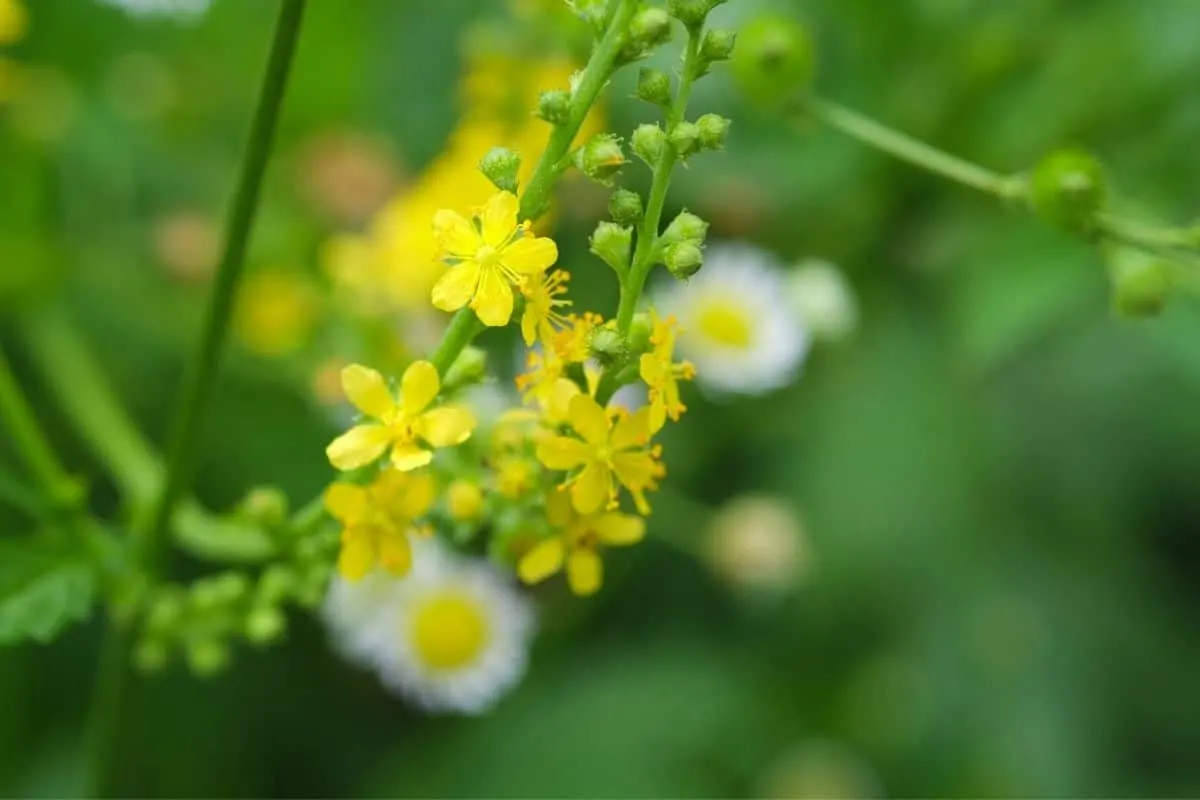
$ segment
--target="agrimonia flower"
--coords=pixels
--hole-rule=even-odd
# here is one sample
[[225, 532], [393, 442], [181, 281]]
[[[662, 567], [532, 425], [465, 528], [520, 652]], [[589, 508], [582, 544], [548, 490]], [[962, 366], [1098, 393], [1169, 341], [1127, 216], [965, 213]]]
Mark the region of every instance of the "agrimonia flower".
[[390, 448], [392, 465], [403, 472], [428, 465], [433, 457], [432, 449], [454, 446], [466, 441], [477, 423], [469, 409], [454, 404], [430, 409], [440, 389], [440, 380], [436, 369], [428, 361], [416, 361], [402, 375], [399, 399], [395, 398], [378, 371], [356, 364], [345, 367], [341, 374], [343, 390], [348, 400], [372, 421], [354, 427], [331, 443], [325, 451], [331, 463], [338, 470], [352, 470], [374, 462]]
[[470, 221], [456, 212], [444, 209], [437, 212], [433, 221], [435, 236], [445, 258], [453, 264], [432, 289], [432, 302], [439, 309], [452, 312], [468, 305], [486, 326], [504, 326], [511, 320], [514, 303], [513, 287], [522, 288], [528, 280], [537, 278], [557, 260], [557, 248], [553, 240], [530, 235], [528, 223], [518, 223], [519, 202], [514, 194], [503, 191], [492, 196]]
[[435, 498], [434, 478], [426, 474], [406, 473], [394, 468], [386, 468], [366, 487], [345, 483], [334, 483], [325, 491], [324, 504], [329, 513], [343, 525], [337, 571], [348, 581], [359, 580], [377, 566], [394, 575], [401, 576], [408, 572], [412, 563], [412, 550], [408, 535], [415, 532], [428, 535], [429, 531], [416, 526], [415, 521], [430, 510]]
[[695, 368], [689, 361], [674, 363], [675, 340], [677, 332], [675, 320], [669, 317], [665, 320], [660, 319], [655, 311], [651, 311], [652, 331], [649, 339], [653, 350], [642, 355], [639, 364], [639, 374], [649, 388], [650, 416], [650, 428], [655, 431], [662, 429], [667, 417], [676, 422], [686, 409], [680, 399], [678, 380], [692, 380], [695, 376]]

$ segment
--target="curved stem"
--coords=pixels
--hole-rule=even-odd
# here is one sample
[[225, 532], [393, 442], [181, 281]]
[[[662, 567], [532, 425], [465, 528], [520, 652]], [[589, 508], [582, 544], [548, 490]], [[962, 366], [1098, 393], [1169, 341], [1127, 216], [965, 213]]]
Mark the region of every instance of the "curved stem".
[[799, 107], [810, 116], [829, 127], [909, 163], [979, 191], [1004, 199], [1020, 198], [1024, 190], [1022, 181], [1017, 178], [1003, 176], [978, 165], [942, 151], [905, 134], [901, 133], [844, 106], [809, 94], [799, 100]]
[[19, 386], [4, 352], [0, 349], [0, 415], [4, 420], [16, 449], [32, 476], [38, 484], [46, 500], [51, 507], [77, 506], [82, 497], [77, 483], [62, 466], [40, 427], [29, 403]]
[[[630, 269], [622, 282], [616, 323], [620, 332], [628, 334], [647, 277], [655, 262], [655, 252], [666, 195], [677, 156], [674, 148], [669, 143], [664, 146], [655, 169], [645, 211], [638, 229], [636, 246]], [[692, 85], [699, 72], [699, 56], [702, 37], [702, 28], [690, 29], [678, 91], [667, 114], [666, 125], [667, 135], [684, 120]]]
[[140, 527], [140, 554], [144, 562], [152, 566], [157, 559], [163, 537], [176, 506], [190, 483], [199, 445], [204, 413], [211, 402], [217, 370], [244, 265], [246, 247], [256, 214], [261, 184], [271, 152], [276, 127], [305, 7], [305, 0], [282, 0], [273, 43], [237, 191], [232, 208], [224, 251], [204, 325], [199, 349], [186, 382], [174, 418], [167, 454], [166, 480], [146, 524]]

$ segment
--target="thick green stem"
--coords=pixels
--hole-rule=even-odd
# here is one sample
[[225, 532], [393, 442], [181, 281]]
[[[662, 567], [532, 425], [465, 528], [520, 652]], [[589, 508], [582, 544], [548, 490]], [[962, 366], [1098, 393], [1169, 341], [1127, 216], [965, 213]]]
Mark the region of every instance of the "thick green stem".
[[443, 337], [431, 359], [432, 363], [440, 375], [444, 377], [447, 371], [461, 353], [474, 338], [484, 327], [470, 308], [462, 308], [455, 314], [443, 335]]
[[126, 634], [114, 623], [110, 623], [104, 633], [99, 663], [93, 685], [88, 715], [87, 737], [88, 757], [84, 796], [97, 798], [115, 795], [111, 782], [111, 772], [117, 748], [122, 705], [128, 679], [128, 646]]
[[[677, 155], [673, 147], [668, 143], [663, 150], [656, 165], [644, 215], [638, 228], [636, 247], [629, 271], [622, 282], [617, 317], [618, 329], [626, 335], [629, 330], [648, 275], [656, 260], [656, 248], [664, 205]], [[700, 47], [702, 39], [702, 28], [690, 29], [678, 91], [667, 114], [666, 131], [668, 135], [684, 120], [692, 86], [700, 71]]]
[[4, 352], [0, 349], [0, 414], [9, 432], [11, 440], [31, 475], [37, 483], [48, 505], [58, 508], [78, 505], [82, 497], [78, 484], [60, 464], [56, 455], [40, 427], [29, 403], [17, 382]]
[[229, 222], [225, 246], [203, 328], [200, 345], [187, 378], [174, 418], [168, 447], [166, 480], [146, 524], [140, 526], [140, 555], [145, 563], [153, 565], [175, 508], [190, 484], [200, 442], [204, 415], [211, 403], [217, 371], [244, 266], [246, 248], [256, 214], [261, 184], [271, 153], [275, 131], [299, 33], [306, 0], [282, 0], [273, 44]]
[[909, 136], [889, 128], [866, 116], [833, 102], [809, 94], [800, 100], [800, 108], [810, 116], [836, 130], [895, 157], [969, 187], [1002, 199], [1017, 199], [1025, 192], [1023, 182], [1018, 178], [1003, 176], [970, 162], [939, 150]]

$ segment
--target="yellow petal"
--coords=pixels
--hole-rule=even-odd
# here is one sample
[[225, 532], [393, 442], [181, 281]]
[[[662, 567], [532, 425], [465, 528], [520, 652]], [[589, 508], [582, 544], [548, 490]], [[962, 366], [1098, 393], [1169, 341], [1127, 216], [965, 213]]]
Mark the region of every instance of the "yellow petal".
[[346, 398], [359, 410], [368, 416], [380, 420], [394, 408], [395, 402], [382, 375], [377, 371], [358, 364], [350, 364], [341, 370], [341, 385]]
[[661, 361], [653, 355], [649, 353], [641, 354], [639, 361], [639, 373], [642, 379], [650, 386], [657, 386], [662, 382], [665, 376], [665, 370]]
[[331, 464], [336, 468], [343, 471], [356, 469], [374, 461], [382, 455], [390, 441], [390, 433], [385, 426], [373, 424], [356, 426], [334, 440], [326, 449], [326, 454]]
[[611, 441], [612, 448], [616, 451], [645, 446], [649, 442], [651, 428], [650, 419], [651, 409], [644, 407], [633, 413], [628, 414], [618, 420], [613, 430]]
[[350, 526], [363, 519], [366, 513], [368, 498], [366, 490], [357, 485], [345, 483], [333, 483], [326, 489], [323, 500], [325, 509], [336, 519], [346, 526]]
[[458, 310], [467, 304], [475, 294], [479, 282], [480, 268], [476, 261], [467, 261], [450, 268], [442, 275], [432, 289], [431, 296], [432, 304], [438, 309], [450, 312]]
[[640, 541], [644, 537], [646, 524], [644, 519], [634, 515], [615, 513], [601, 514], [590, 526], [601, 542], [607, 545], [618, 546], [632, 545]]
[[572, 502], [575, 509], [579, 514], [584, 515], [595, 513], [605, 506], [612, 494], [612, 480], [610, 471], [606, 466], [594, 462], [587, 465], [572, 484], [571, 489]]
[[511, 285], [498, 269], [493, 268], [482, 270], [478, 287], [471, 305], [481, 322], [490, 327], [497, 327], [507, 325], [511, 318], [514, 304], [514, 298]]
[[546, 501], [545, 512], [546, 518], [550, 525], [556, 528], [566, 527], [573, 517], [574, 513], [568, 492], [561, 490], [556, 490], [551, 492]]
[[542, 272], [555, 263], [558, 255], [557, 245], [552, 239], [543, 237], [523, 237], [504, 248], [501, 254], [501, 263], [517, 273], [535, 275]]
[[403, 576], [410, 571], [412, 564], [412, 549], [406, 533], [402, 531], [390, 531], [379, 536], [378, 543], [378, 557], [380, 566], [392, 575]]
[[552, 384], [547, 400], [547, 410], [551, 419], [556, 422], [567, 420], [571, 400], [582, 392], [574, 381], [566, 378], [559, 378]]
[[459, 405], [449, 405], [429, 410], [421, 415], [417, 421], [417, 432], [420, 437], [434, 447], [447, 447], [460, 444], [468, 440], [478, 421], [467, 407]]
[[425, 514], [432, 506], [436, 498], [436, 486], [433, 477], [425, 472], [420, 474], [410, 474], [410, 480], [399, 498], [398, 505], [401, 512], [407, 519], [415, 519]]
[[603, 575], [603, 565], [599, 555], [593, 549], [580, 549], [572, 552], [568, 558], [567, 565], [568, 582], [570, 587], [575, 594], [581, 596], [588, 596], [597, 592], [601, 587]]
[[544, 440], [539, 443], [537, 449], [537, 458], [548, 468], [554, 470], [568, 470], [579, 466], [588, 461], [590, 451], [584, 443], [576, 439], [562, 436], [556, 436]]
[[522, 315], [521, 324], [521, 333], [526, 346], [532, 346], [536, 340], [538, 325], [538, 314], [534, 305], [527, 301]]
[[650, 431], [655, 433], [661, 430], [665, 424], [667, 415], [666, 406], [662, 394], [652, 390], [650, 400], [648, 423]]
[[659, 466], [653, 459], [647, 451], [618, 453], [613, 458], [613, 470], [621, 483], [632, 490], [638, 490], [650, 487], [658, 476]]
[[405, 371], [401, 380], [401, 400], [404, 412], [411, 416], [419, 415], [433, 400], [438, 394], [440, 387], [440, 380], [437, 370], [429, 361], [414, 361]]
[[515, 195], [505, 191], [493, 195], [486, 203], [480, 213], [482, 238], [485, 244], [498, 248], [506, 242], [517, 228], [519, 203]]
[[535, 546], [522, 557], [518, 563], [517, 572], [521, 581], [528, 584], [538, 583], [556, 573], [562, 568], [565, 555], [565, 550], [563, 542], [560, 536], [544, 540]]
[[448, 255], [465, 258], [473, 257], [481, 243], [479, 237], [467, 219], [452, 210], [442, 209], [435, 213], [433, 219], [434, 236], [440, 249]]
[[569, 419], [576, 432], [589, 444], [598, 445], [607, 443], [611, 424], [604, 409], [590, 396], [580, 393], [571, 399], [568, 406], [568, 413]]
[[397, 469], [404, 472], [408, 472], [427, 465], [432, 461], [433, 455], [432, 451], [424, 449], [413, 443], [409, 443], [402, 446], [394, 447], [391, 454], [392, 465]]
[[337, 567], [340, 575], [348, 581], [358, 581], [374, 567], [375, 555], [370, 536], [364, 529], [346, 529], [342, 535]]

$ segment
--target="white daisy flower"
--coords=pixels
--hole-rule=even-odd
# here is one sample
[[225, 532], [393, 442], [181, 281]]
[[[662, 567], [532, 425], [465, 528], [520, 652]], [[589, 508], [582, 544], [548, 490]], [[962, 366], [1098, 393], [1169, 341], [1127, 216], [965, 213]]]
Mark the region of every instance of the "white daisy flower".
[[761, 394], [788, 384], [798, 373], [809, 347], [809, 336], [788, 300], [788, 287], [780, 263], [770, 254], [747, 243], [714, 244], [706, 249], [703, 268], [689, 281], [674, 281], [657, 295], [656, 304], [663, 316], [675, 315], [681, 330], [677, 340], [678, 353], [695, 363], [697, 384], [718, 393]]
[[525, 669], [529, 644], [535, 627], [532, 605], [511, 581], [483, 560], [462, 558], [428, 541], [415, 550], [412, 572], [399, 579], [377, 572], [354, 584], [335, 577], [323, 610], [339, 650], [349, 659], [374, 669], [388, 688], [428, 711], [471, 714], [482, 713], [518, 682]]
[[97, 0], [102, 4], [122, 10], [131, 15], [139, 17], [169, 17], [181, 20], [193, 20], [205, 15], [213, 0]]
[[843, 338], [854, 330], [858, 321], [858, 309], [853, 291], [841, 270], [830, 262], [820, 259], [806, 259], [798, 264], [788, 279], [792, 304], [805, 326], [816, 339], [836, 340]]

